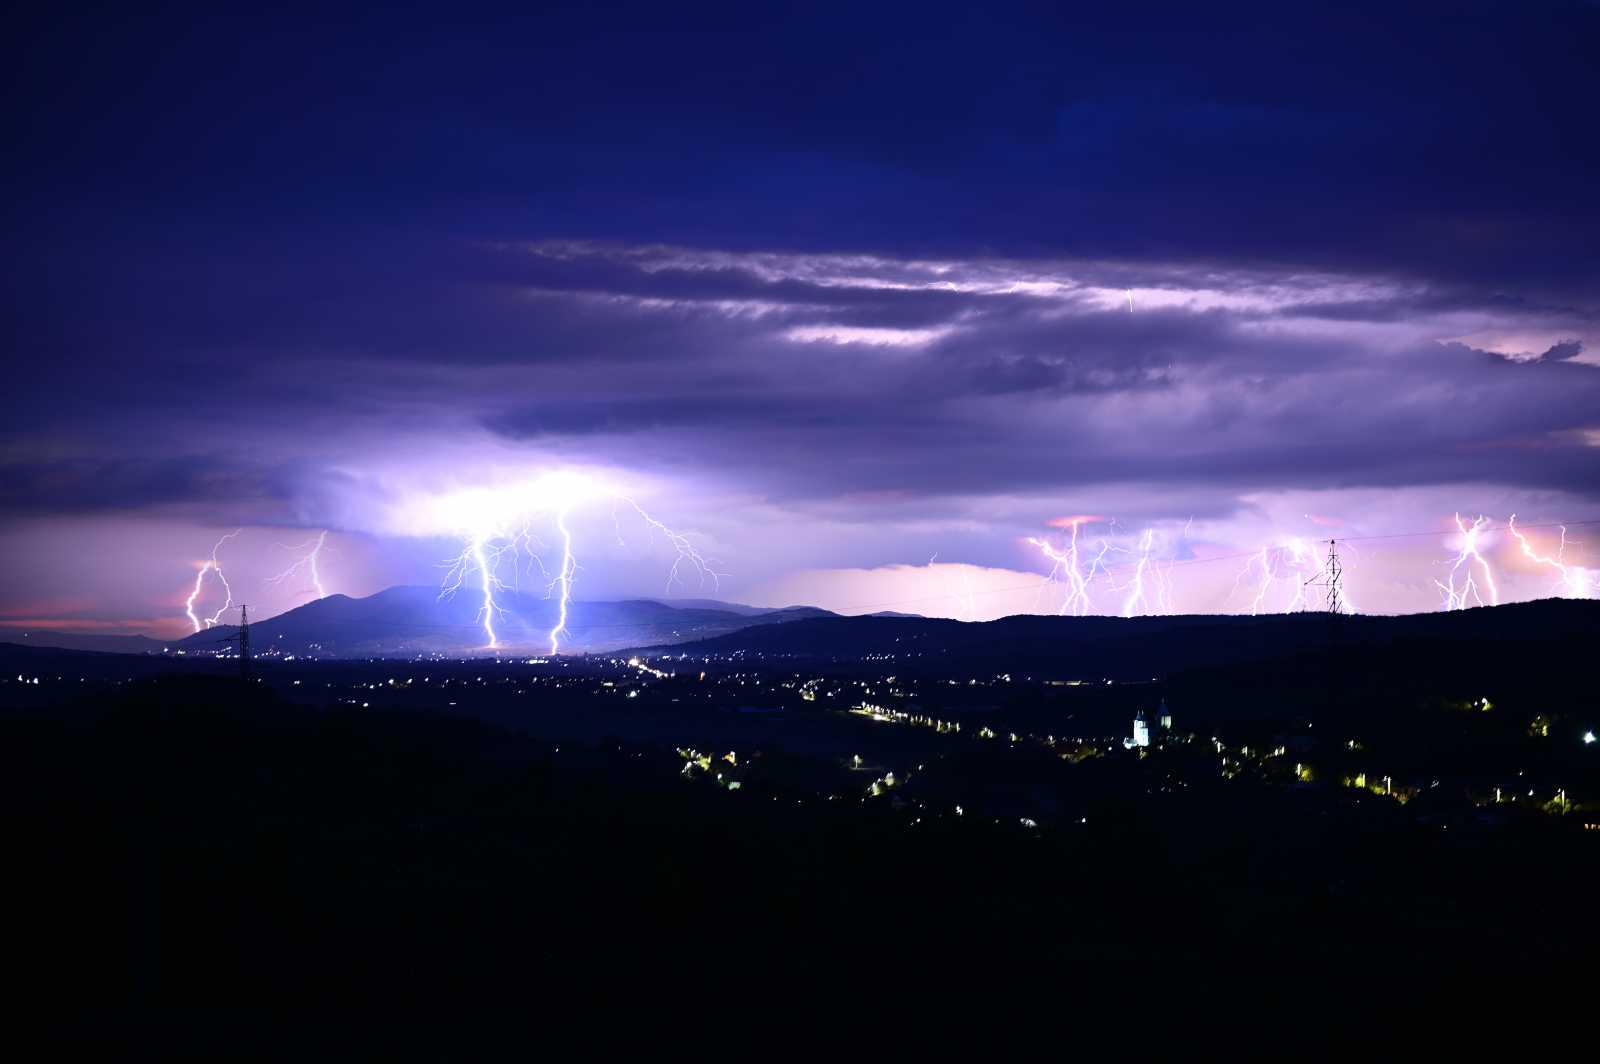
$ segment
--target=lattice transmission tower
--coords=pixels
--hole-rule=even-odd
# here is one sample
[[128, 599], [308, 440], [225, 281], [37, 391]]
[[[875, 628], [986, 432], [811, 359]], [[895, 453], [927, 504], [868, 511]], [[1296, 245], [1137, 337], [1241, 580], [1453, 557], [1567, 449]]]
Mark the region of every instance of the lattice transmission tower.
[[250, 675], [250, 648], [249, 625], [246, 604], [240, 604], [241, 617], [240, 624], [236, 634], [222, 638], [219, 642], [237, 645], [241, 679], [248, 680]]
[[1346, 612], [1346, 603], [1343, 597], [1341, 582], [1342, 569], [1338, 553], [1336, 540], [1330, 540], [1325, 564], [1320, 574], [1306, 583], [1308, 587], [1315, 586], [1325, 588], [1325, 612], [1332, 614], [1340, 614]]

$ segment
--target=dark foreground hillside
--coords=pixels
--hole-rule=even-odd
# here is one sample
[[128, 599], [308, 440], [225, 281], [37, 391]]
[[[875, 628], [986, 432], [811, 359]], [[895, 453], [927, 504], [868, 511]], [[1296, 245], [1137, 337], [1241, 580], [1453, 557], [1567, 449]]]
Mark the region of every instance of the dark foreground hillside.
[[1592, 962], [1600, 937], [1583, 889], [1600, 871], [1600, 849], [1542, 829], [1451, 837], [1374, 804], [1334, 802], [1315, 794], [1272, 797], [1237, 782], [1172, 794], [1109, 792], [1082, 822], [1046, 831], [971, 818], [918, 823], [882, 804], [813, 801], [775, 787], [730, 792], [683, 779], [670, 752], [618, 742], [558, 747], [480, 723], [419, 713], [304, 709], [223, 681], [191, 677], [141, 683], [92, 704], [5, 718], [0, 770], [14, 926], [7, 953], [31, 992], [61, 1000], [158, 1005], [538, 1000], [576, 993], [692, 994], [708, 1009], [734, 991], [809, 1005], [895, 986], [937, 987], [940, 994], [1070, 995], [1160, 984], [1185, 997], [1250, 985], [1249, 1009], [1301, 995], [1312, 978], [1371, 988], [1419, 987], [1449, 980], [1524, 980]]

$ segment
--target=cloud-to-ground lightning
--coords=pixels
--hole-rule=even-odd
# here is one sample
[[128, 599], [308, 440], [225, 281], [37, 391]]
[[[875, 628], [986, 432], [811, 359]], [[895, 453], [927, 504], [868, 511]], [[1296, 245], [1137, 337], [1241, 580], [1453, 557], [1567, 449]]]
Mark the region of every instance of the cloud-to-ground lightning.
[[667, 577], [667, 591], [671, 591], [672, 587], [683, 583], [683, 568], [686, 564], [695, 571], [701, 588], [709, 578], [714, 588], [719, 588], [722, 574], [716, 571], [712, 562], [701, 554], [687, 537], [662, 523], [626, 496], [616, 495], [615, 499], [630, 506], [650, 530], [661, 535], [674, 550], [675, 556]]
[[1253, 573], [1259, 571], [1250, 607], [1251, 616], [1273, 611], [1269, 600], [1271, 589], [1277, 581], [1286, 581], [1288, 593], [1281, 612], [1294, 612], [1307, 608], [1306, 585], [1321, 569], [1323, 564], [1314, 548], [1298, 537], [1291, 537], [1277, 543], [1265, 546], [1249, 558], [1236, 579], [1235, 586], [1251, 578]]
[[1039, 537], [1029, 537], [1026, 542], [1039, 549], [1052, 564], [1052, 568], [1046, 579], [1046, 583], [1065, 581], [1067, 590], [1058, 612], [1062, 615], [1086, 616], [1091, 606], [1089, 588], [1096, 575], [1105, 571], [1103, 561], [1110, 548], [1103, 539], [1097, 554], [1090, 560], [1087, 572], [1083, 568], [1078, 544], [1080, 527], [1096, 519], [1085, 517], [1071, 517], [1056, 523], [1069, 529], [1068, 544], [1064, 550]]
[[490, 649], [498, 646], [498, 641], [493, 625], [494, 616], [498, 609], [493, 596], [494, 590], [499, 581], [488, 561], [485, 549], [486, 537], [478, 535], [472, 542], [470, 548], [471, 555], [478, 568], [482, 578], [483, 604], [481, 608], [482, 620]]
[[1568, 543], [1566, 526], [1560, 526], [1559, 546], [1554, 556], [1539, 554], [1526, 535], [1516, 527], [1516, 515], [1512, 514], [1508, 522], [1508, 529], [1519, 542], [1522, 554], [1534, 563], [1554, 570], [1560, 576], [1553, 590], [1558, 594], [1576, 598], [1589, 598], [1593, 589], [1593, 576], [1590, 570], [1565, 562], [1565, 554]]
[[558, 592], [558, 621], [549, 633], [550, 654], [555, 656], [559, 651], [561, 637], [566, 634], [572, 583], [576, 565], [572, 548], [572, 536], [566, 521], [568, 509], [564, 507], [557, 511], [555, 520], [562, 542], [562, 555], [559, 569], [555, 578], [555, 585]]
[[486, 648], [497, 650], [499, 643], [494, 624], [497, 615], [503, 612], [494, 598], [496, 592], [510, 590], [498, 575], [500, 551], [489, 547], [494, 535], [492, 531], [486, 530], [472, 535], [461, 553], [448, 563], [448, 571], [440, 592], [440, 599], [452, 597], [469, 578], [476, 577], [482, 596], [477, 622], [483, 627], [487, 639]]
[[[1444, 595], [1443, 608], [1447, 610], [1465, 609], [1470, 605], [1498, 605], [1499, 594], [1490, 564], [1481, 551], [1481, 538], [1492, 522], [1480, 514], [1469, 528], [1457, 512], [1455, 522], [1461, 536], [1461, 543], [1446, 580], [1435, 582]], [[1481, 574], [1481, 587], [1476, 571]], [[1488, 598], [1483, 597], [1486, 589]]]
[[[1169, 558], [1164, 566], [1157, 554], [1156, 529], [1148, 528], [1139, 536], [1136, 547], [1123, 547], [1102, 537], [1092, 555], [1079, 542], [1080, 530], [1086, 525], [1107, 520], [1101, 517], [1079, 516], [1053, 520], [1051, 525], [1069, 530], [1064, 548], [1040, 537], [1027, 537], [1026, 542], [1039, 550], [1052, 565], [1041, 587], [1061, 583], [1066, 589], [1058, 614], [1084, 617], [1093, 611], [1092, 588], [1097, 577], [1105, 576], [1108, 590], [1124, 594], [1119, 612], [1127, 618], [1139, 613], [1175, 613], [1175, 584], [1171, 571], [1175, 562]], [[1133, 562], [1114, 567], [1106, 561], [1111, 553], [1137, 555]], [[1128, 581], [1118, 584], [1113, 577], [1114, 570], [1129, 571]], [[1116, 521], [1108, 522], [1115, 531]]]
[[1274, 559], [1273, 548], [1264, 545], [1258, 554], [1251, 555], [1235, 579], [1235, 588], [1249, 578], [1253, 569], [1259, 566], [1261, 573], [1260, 580], [1250, 606], [1251, 616], [1258, 615], [1263, 606], [1274, 575]]
[[1147, 528], [1141, 536], [1139, 546], [1139, 556], [1128, 584], [1128, 594], [1124, 600], [1121, 615], [1126, 618], [1134, 616], [1136, 611], [1152, 612], [1145, 583], [1151, 562], [1151, 551], [1154, 539], [1154, 530]]
[[[620, 522], [615, 521], [616, 506], [627, 505], [638, 517], [652, 536], [659, 534], [674, 550], [674, 559], [667, 576], [667, 591], [684, 582], [686, 567], [695, 571], [702, 587], [708, 581], [717, 587], [721, 575], [686, 535], [666, 525], [629, 497], [576, 473], [555, 473], [514, 489], [476, 492], [450, 501], [449, 506], [468, 536], [463, 552], [445, 564], [448, 570], [439, 595], [447, 599], [470, 581], [483, 596], [478, 619], [484, 630], [487, 650], [501, 648], [494, 621], [506, 613], [496, 596], [519, 586], [523, 559], [537, 566], [546, 579], [545, 595], [556, 603], [556, 618], [546, 637], [551, 655], [558, 654], [567, 636], [573, 588], [579, 568], [570, 516], [575, 508], [594, 499], [610, 498], [613, 502], [613, 516], [621, 542]], [[538, 556], [533, 526], [542, 519], [552, 522], [560, 543], [560, 560], [552, 573]], [[509, 585], [501, 575], [504, 564], [515, 574]]]
[[[242, 529], [237, 529], [219, 538], [214, 545], [209, 557], [201, 566], [196, 574], [194, 586], [186, 601], [185, 613], [197, 634], [202, 628], [215, 626], [231, 603], [231, 587], [220, 565], [219, 554], [222, 545], [239, 535]], [[194, 610], [202, 591], [208, 574], [214, 572], [225, 593], [225, 601], [213, 615], [202, 619]]]
[[[1271, 601], [1273, 587], [1281, 582], [1287, 590], [1280, 611], [1286, 613], [1323, 608], [1313, 602], [1312, 591], [1318, 586], [1327, 587], [1329, 557], [1318, 544], [1294, 535], [1267, 545], [1249, 557], [1235, 579], [1235, 589], [1251, 579], [1256, 583], [1250, 606], [1251, 616], [1278, 611]], [[1341, 581], [1338, 586], [1333, 607], [1338, 613], [1355, 614], [1355, 606]]]
[[304, 572], [312, 585], [296, 594], [310, 594], [315, 599], [322, 599], [328, 594], [321, 580], [319, 565], [319, 557], [327, 539], [328, 532], [324, 530], [313, 539], [301, 544], [284, 548], [291, 550], [301, 552], [295, 562], [282, 572], [268, 579], [268, 584], [279, 585], [299, 573]]

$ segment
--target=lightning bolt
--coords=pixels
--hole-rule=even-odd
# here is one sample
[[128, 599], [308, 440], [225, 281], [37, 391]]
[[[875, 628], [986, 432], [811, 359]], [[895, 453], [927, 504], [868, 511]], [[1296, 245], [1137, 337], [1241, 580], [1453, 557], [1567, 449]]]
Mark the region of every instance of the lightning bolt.
[[1284, 612], [1297, 612], [1308, 608], [1306, 589], [1310, 578], [1322, 570], [1323, 562], [1315, 549], [1299, 537], [1292, 537], [1287, 545], [1289, 564], [1293, 582], [1291, 598]]
[[1140, 555], [1128, 586], [1129, 592], [1123, 603], [1122, 616], [1128, 618], [1135, 616], [1135, 609], [1151, 610], [1145, 587], [1145, 577], [1151, 562], [1150, 554], [1153, 544], [1153, 529], [1146, 529], [1141, 537], [1139, 549]]
[[302, 570], [306, 571], [312, 585], [310, 589], [305, 589], [298, 593], [310, 592], [315, 600], [326, 597], [327, 593], [321, 581], [318, 565], [319, 556], [329, 533], [324, 529], [316, 538], [294, 546], [286, 546], [285, 549], [304, 552], [290, 567], [273, 577], [268, 578], [267, 583], [274, 585], [279, 585]]
[[549, 634], [551, 656], [559, 653], [560, 637], [565, 634], [569, 611], [572, 582], [576, 565], [572, 549], [572, 536], [566, 523], [567, 509], [563, 508], [557, 514], [556, 523], [562, 539], [562, 558], [560, 568], [555, 579], [555, 584], [559, 589], [559, 613], [557, 622]]
[[[186, 601], [185, 613], [197, 634], [204, 627], [212, 627], [218, 623], [222, 615], [231, 604], [231, 588], [221, 567], [218, 555], [223, 544], [240, 534], [241, 528], [220, 537], [213, 546], [209, 559], [204, 562], [196, 574], [194, 586]], [[225, 592], [225, 601], [215, 614], [203, 619], [196, 614], [195, 607], [204, 587], [207, 573], [215, 573]]]
[[[1480, 538], [1493, 522], [1480, 514], [1469, 528], [1457, 512], [1455, 522], [1462, 537], [1461, 545], [1445, 582], [1434, 581], [1444, 595], [1442, 607], [1447, 610], [1465, 609], [1470, 605], [1498, 605], [1498, 591], [1489, 563], [1480, 550]], [[1483, 587], [1481, 589], [1474, 574], [1474, 564], [1482, 576]], [[1489, 593], [1487, 603], [1483, 595], [1484, 588]], [[1463, 582], [1457, 587], [1458, 574]]]
[[1062, 615], [1086, 616], [1092, 606], [1088, 587], [1097, 574], [1106, 571], [1102, 562], [1111, 547], [1102, 539], [1099, 553], [1090, 562], [1086, 574], [1080, 562], [1078, 539], [1081, 520], [1073, 518], [1066, 523], [1069, 530], [1069, 540], [1065, 550], [1058, 548], [1045, 539], [1030, 536], [1026, 542], [1038, 548], [1053, 565], [1045, 580], [1048, 585], [1064, 578], [1067, 590], [1058, 613]]
[[1564, 593], [1573, 598], [1589, 598], [1592, 590], [1592, 573], [1582, 567], [1565, 563], [1564, 556], [1567, 545], [1567, 529], [1564, 525], [1560, 527], [1559, 548], [1553, 557], [1537, 553], [1528, 538], [1515, 525], [1516, 515], [1512, 514], [1508, 523], [1508, 529], [1519, 542], [1523, 555], [1537, 564], [1554, 569], [1559, 575], [1559, 579], [1553, 589], [1558, 595]]
[[1151, 570], [1157, 593], [1157, 601], [1161, 612], [1168, 615], [1176, 614], [1176, 610], [1174, 602], [1172, 573], [1174, 562], [1170, 559], [1164, 568], [1157, 563]]
[[1275, 556], [1273, 548], [1264, 545], [1259, 552], [1249, 558], [1236, 576], [1234, 584], [1235, 590], [1251, 576], [1251, 571], [1259, 566], [1261, 570], [1261, 577], [1250, 606], [1251, 616], [1257, 616], [1261, 610], [1275, 574], [1274, 566]]
[[495, 567], [489, 564], [485, 551], [486, 537], [481, 536], [474, 539], [470, 546], [471, 555], [481, 577], [482, 584], [483, 602], [480, 612], [487, 639], [487, 646], [491, 649], [498, 648], [498, 641], [493, 625], [494, 617], [498, 609], [493, 596], [494, 590], [503, 587], [496, 573]]
[[495, 592], [509, 590], [497, 573], [502, 550], [491, 547], [495, 532], [486, 529], [471, 537], [462, 551], [457, 557], [446, 563], [448, 570], [439, 595], [441, 600], [453, 597], [467, 582], [475, 580], [480, 590], [482, 603], [475, 619], [484, 629], [487, 649], [498, 649], [499, 643], [493, 621], [504, 612], [495, 600]]
[[715, 570], [713, 562], [702, 555], [687, 537], [662, 523], [629, 498], [618, 495], [613, 498], [630, 506], [653, 533], [659, 533], [675, 551], [675, 558], [667, 577], [666, 589], [669, 594], [675, 585], [683, 586], [682, 571], [685, 564], [698, 574], [699, 587], [703, 588], [708, 578], [715, 589], [720, 589], [720, 578], [725, 575]]
[[[1287, 613], [1311, 609], [1310, 591], [1318, 582], [1317, 577], [1324, 572], [1327, 560], [1315, 544], [1296, 536], [1263, 546], [1260, 551], [1250, 556], [1235, 579], [1235, 589], [1252, 578], [1257, 580], [1250, 608], [1252, 617], [1271, 610], [1268, 601], [1275, 582], [1288, 582], [1288, 595], [1281, 612]], [[1340, 585], [1338, 608], [1341, 613], [1354, 613], [1354, 607]], [[1252, 576], [1259, 569], [1259, 579]]]
[[[1106, 561], [1108, 553], [1139, 554], [1126, 584], [1110, 583], [1112, 591], [1127, 591], [1120, 610], [1125, 618], [1137, 613], [1175, 613], [1173, 561], [1164, 566], [1153, 556], [1155, 537], [1153, 528], [1143, 531], [1136, 548], [1117, 546], [1102, 538], [1097, 552], [1084, 563], [1087, 552], [1079, 544], [1079, 532], [1082, 525], [1102, 520], [1096, 517], [1058, 518], [1051, 524], [1069, 529], [1067, 544], [1062, 548], [1041, 537], [1029, 537], [1025, 541], [1038, 549], [1053, 565], [1040, 588], [1056, 583], [1064, 583], [1066, 590], [1058, 614], [1084, 617], [1092, 611], [1091, 587], [1096, 578], [1103, 574], [1110, 578], [1113, 569]], [[1109, 522], [1115, 532], [1116, 521]]]
[[[687, 570], [694, 570], [702, 587], [708, 582], [719, 588], [721, 576], [712, 560], [702, 554], [689, 537], [662, 522], [629, 497], [600, 486], [577, 473], [549, 475], [522, 489], [475, 498], [477, 516], [467, 522], [474, 528], [460, 554], [445, 563], [447, 572], [438, 597], [448, 599], [469, 583], [475, 585], [483, 600], [477, 617], [484, 630], [487, 650], [502, 646], [493, 622], [507, 613], [496, 596], [519, 589], [524, 556], [530, 566], [536, 565], [545, 578], [545, 595], [556, 602], [556, 620], [546, 635], [551, 655], [559, 654], [568, 630], [575, 577], [580, 568], [569, 518], [576, 507], [595, 498], [611, 498], [618, 543], [625, 546], [616, 510], [625, 504], [644, 524], [651, 538], [660, 535], [675, 552], [666, 580], [667, 593], [686, 583]], [[533, 532], [534, 523], [547, 517], [553, 522], [560, 542], [560, 561], [553, 571], [546, 568], [537, 551], [544, 545]], [[509, 554], [513, 583], [508, 585], [500, 575]]]
[[1304, 604], [1304, 577], [1297, 565], [1305, 553], [1304, 543], [1296, 537], [1278, 543], [1265, 545], [1255, 554], [1251, 555], [1235, 579], [1235, 588], [1252, 578], [1253, 571], [1260, 569], [1250, 607], [1250, 614], [1255, 617], [1269, 608], [1267, 602], [1274, 583], [1288, 575], [1295, 581], [1283, 612], [1290, 612]]

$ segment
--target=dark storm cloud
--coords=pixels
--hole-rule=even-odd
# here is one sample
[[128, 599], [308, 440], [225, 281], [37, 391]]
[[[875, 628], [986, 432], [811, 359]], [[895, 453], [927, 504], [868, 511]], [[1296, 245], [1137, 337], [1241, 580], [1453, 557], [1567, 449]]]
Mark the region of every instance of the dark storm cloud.
[[[1398, 486], [1503, 479], [1534, 487], [1587, 490], [1600, 470], [1600, 452], [1575, 434], [1593, 426], [1600, 389], [1600, 367], [1532, 365], [1461, 345], [1411, 340], [1366, 341], [1264, 327], [1274, 316], [1255, 308], [1128, 311], [1071, 293], [1061, 299], [998, 293], [997, 264], [952, 264], [941, 275], [965, 291], [946, 292], [947, 307], [942, 332], [905, 343], [792, 339], [796, 328], [827, 334], [839, 315], [816, 295], [753, 320], [743, 348], [709, 347], [687, 362], [719, 369], [710, 382], [690, 377], [636, 394], [624, 376], [579, 399], [563, 396], [512, 405], [484, 419], [492, 431], [520, 440], [578, 437], [626, 462], [646, 453], [759, 476], [777, 493], [907, 490], [922, 493], [1037, 490], [1122, 481], [1212, 482], [1225, 492], [1294, 484], [1304, 487]], [[661, 251], [664, 261], [686, 253]], [[791, 268], [817, 270], [808, 260]]]
[[1455, 312], [1489, 313], [1512, 316], [1544, 315], [1593, 320], [1595, 310], [1570, 303], [1556, 304], [1530, 297], [1458, 286], [1436, 286], [1418, 290], [1400, 291], [1384, 297], [1299, 303], [1286, 306], [1276, 313], [1283, 318], [1312, 318], [1332, 321], [1394, 323], [1426, 315], [1437, 315]]
[[208, 517], [234, 507], [257, 516], [279, 510], [296, 493], [306, 471], [259, 465], [235, 456], [202, 454], [155, 458], [132, 456], [0, 463], [0, 512], [15, 514], [110, 511], [177, 506], [207, 506]]
[[553, 401], [546, 405], [521, 408], [485, 418], [485, 424], [491, 431], [515, 439], [536, 439], [558, 436], [610, 436], [683, 429], [739, 432], [755, 428], [780, 426], [786, 430], [838, 430], [868, 413], [879, 413], [877, 409], [803, 399], [779, 399], [731, 395], [721, 398], [682, 395], [669, 397], [615, 400]]
[[664, 9], [651, 5], [517, 8], [430, 16], [388, 11], [240, 16], [205, 8], [65, 16], [14, 26], [9, 98], [33, 103], [14, 110], [6, 131], [31, 164], [12, 177], [17, 213], [33, 227], [75, 227], [59, 189], [81, 199], [97, 225], [127, 211], [260, 226], [437, 225], [464, 232], [719, 244], [971, 253], [977, 249], [1311, 263], [1493, 277], [1514, 257], [1523, 275], [1589, 278], [1597, 215], [1588, 185], [1600, 147], [1587, 135], [1590, 63], [1600, 11], [1571, 4], [1349, 4], [1291, 9], [1267, 3], [1208, 7], [1157, 4], [1138, 15], [1076, 5], [1011, 5], [1003, 18], [968, 7], [831, 6]]
[[1576, 358], [1584, 352], [1584, 346], [1581, 341], [1569, 340], [1554, 344], [1540, 355], [1540, 361], [1564, 361]]
[[0, 271], [11, 386], [2, 398], [7, 512], [249, 504], [270, 515], [326, 497], [374, 455], [428, 457], [448, 443], [543, 447], [594, 461], [725, 475], [772, 498], [892, 490], [917, 495], [1056, 490], [1087, 483], [1204, 484], [1222, 496], [1259, 488], [1505, 481], [1594, 495], [1600, 375], [1574, 338], [1527, 362], [1435, 341], [1485, 330], [1579, 337], [1600, 311], [1589, 65], [1600, 14], [1570, 5], [1350, 5], [1315, 12], [1276, 5], [1222, 12], [1186, 6], [1137, 14], [1026, 5], [996, 12], [739, 6], [726, 11], [538, 9], [427, 17], [404, 11], [234, 16], [211, 9], [43, 14], [12, 37], [4, 207], [13, 251]]

